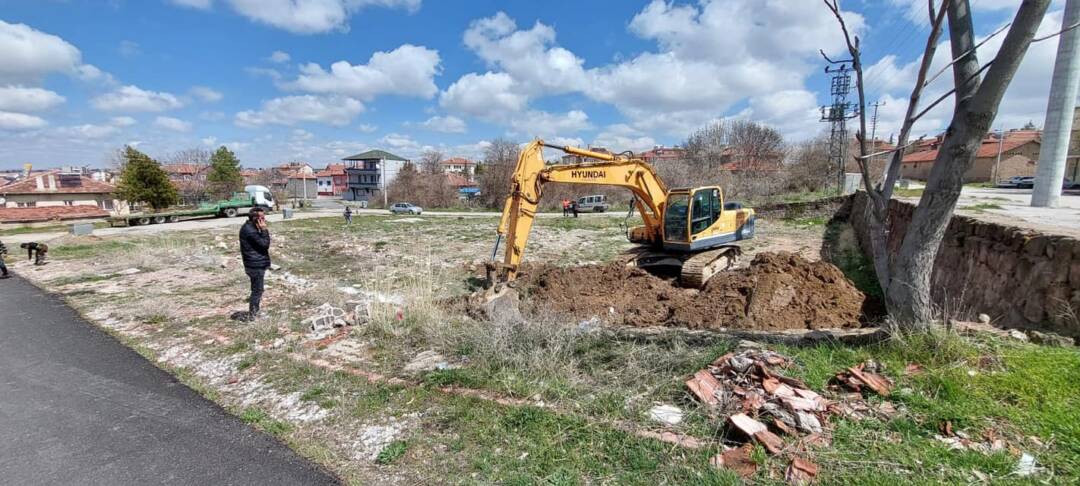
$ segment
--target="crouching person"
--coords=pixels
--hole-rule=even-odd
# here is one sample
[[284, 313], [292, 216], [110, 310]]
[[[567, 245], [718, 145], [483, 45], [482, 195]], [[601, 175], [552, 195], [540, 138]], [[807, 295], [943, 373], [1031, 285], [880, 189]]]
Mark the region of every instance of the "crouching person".
[[239, 320], [249, 321], [254, 319], [258, 316], [263, 293], [265, 272], [271, 265], [269, 251], [271, 240], [263, 208], [255, 207], [249, 212], [247, 222], [242, 226], [239, 235], [241, 254], [245, 271], [250, 280], [250, 286], [249, 309], [247, 314], [239, 316]]
[[20, 248], [27, 250], [28, 260], [33, 260], [35, 266], [46, 265], [46, 256], [48, 251], [48, 247], [45, 243], [29, 242], [20, 244]]

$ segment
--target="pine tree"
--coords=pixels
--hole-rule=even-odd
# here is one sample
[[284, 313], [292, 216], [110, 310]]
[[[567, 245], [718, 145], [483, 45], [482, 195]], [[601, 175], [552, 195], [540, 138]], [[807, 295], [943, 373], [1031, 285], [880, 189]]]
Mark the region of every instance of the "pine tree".
[[158, 163], [147, 155], [127, 145], [123, 152], [124, 166], [116, 193], [118, 197], [131, 203], [144, 203], [150, 206], [154, 211], [166, 208], [179, 200], [179, 196], [176, 188], [169, 179], [167, 174]]
[[207, 176], [207, 180], [210, 193], [217, 198], [224, 199], [232, 193], [243, 189], [243, 179], [241, 175], [240, 163], [235, 154], [222, 145], [210, 158], [210, 170]]

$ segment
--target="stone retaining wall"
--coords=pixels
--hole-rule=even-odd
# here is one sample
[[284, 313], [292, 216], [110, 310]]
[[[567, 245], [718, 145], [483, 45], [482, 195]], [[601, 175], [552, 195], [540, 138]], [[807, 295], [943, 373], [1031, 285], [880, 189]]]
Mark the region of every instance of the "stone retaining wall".
[[[986, 312], [998, 327], [1045, 330], [1072, 337], [1080, 337], [1080, 326], [1076, 313], [1080, 313], [1080, 239], [991, 223], [964, 216], [953, 216], [938, 253], [932, 278], [932, 295], [935, 302], [948, 313], [967, 317]], [[870, 255], [866, 193], [858, 192], [838, 213], [839, 218], [847, 218], [854, 228], [864, 254]], [[892, 199], [890, 209], [889, 253], [896, 253], [916, 206]]]

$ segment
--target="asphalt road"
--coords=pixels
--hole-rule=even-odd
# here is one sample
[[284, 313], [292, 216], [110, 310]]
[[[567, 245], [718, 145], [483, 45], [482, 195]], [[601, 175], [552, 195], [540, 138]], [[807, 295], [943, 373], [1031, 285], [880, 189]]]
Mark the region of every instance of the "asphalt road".
[[0, 483], [26, 485], [51, 484], [90, 484], [113, 485], [138, 484], [261, 484], [338, 484], [337, 480], [319, 467], [303, 459], [275, 439], [244, 424], [77, 315], [58, 298], [44, 293], [18, 277], [0, 281]]

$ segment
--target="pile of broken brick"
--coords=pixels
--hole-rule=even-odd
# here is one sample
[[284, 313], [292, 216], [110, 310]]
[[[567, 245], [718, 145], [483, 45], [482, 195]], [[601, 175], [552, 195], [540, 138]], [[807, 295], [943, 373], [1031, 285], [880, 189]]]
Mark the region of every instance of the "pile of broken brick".
[[[760, 444], [768, 454], [790, 456], [792, 460], [784, 475], [790, 484], [809, 484], [817, 474], [817, 466], [804, 457], [810, 445], [825, 445], [829, 443], [828, 417], [832, 416], [861, 417], [883, 412], [862, 400], [861, 391], [868, 389], [886, 396], [893, 384], [878, 372], [878, 365], [870, 362], [844, 370], [832, 380], [831, 385], [841, 396], [837, 401], [830, 400], [811, 390], [802, 381], [785, 376], [776, 370], [792, 366], [791, 359], [774, 352], [753, 347], [722, 355], [686, 382], [690, 390], [710, 411], [715, 418], [726, 417], [727, 439], [744, 445], [721, 452], [710, 461], [714, 466], [729, 469], [746, 478], [756, 473], [757, 464], [750, 457], [755, 443]], [[796, 439], [789, 444], [784, 437]]]

